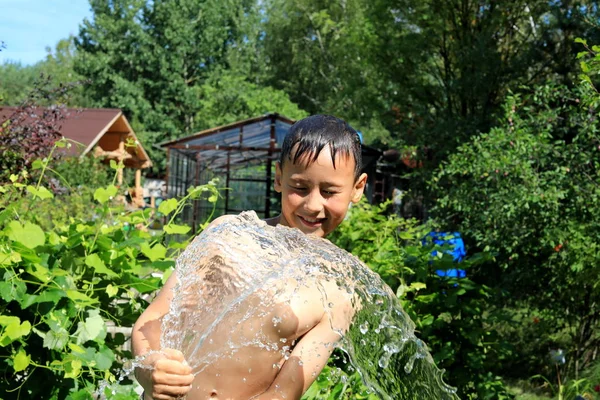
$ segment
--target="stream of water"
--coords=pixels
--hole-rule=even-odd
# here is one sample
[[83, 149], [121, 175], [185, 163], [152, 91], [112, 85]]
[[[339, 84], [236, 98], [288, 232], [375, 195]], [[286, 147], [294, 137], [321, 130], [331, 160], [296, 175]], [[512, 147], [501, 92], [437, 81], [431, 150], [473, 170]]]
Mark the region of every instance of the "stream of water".
[[[224, 222], [210, 227], [194, 239], [177, 261], [176, 273], [178, 281], [170, 311], [162, 322], [161, 347], [180, 349], [196, 375], [202, 377], [202, 383], [226, 373], [234, 374], [241, 384], [255, 382], [258, 376], [271, 381], [287, 363], [296, 362], [301, 368], [312, 368], [308, 360], [316, 360], [322, 352], [338, 348], [345, 353], [368, 387], [382, 399], [457, 399], [454, 389], [443, 382], [442, 373], [434, 364], [425, 344], [414, 335], [414, 325], [389, 287], [360, 260], [324, 239], [303, 234], [298, 230], [280, 226], [272, 227], [257, 218], [255, 212], [246, 212], [236, 216], [227, 217]], [[321, 339], [310, 336], [310, 346], [294, 352], [305, 337], [309, 338], [312, 327], [325, 318], [331, 333]]]

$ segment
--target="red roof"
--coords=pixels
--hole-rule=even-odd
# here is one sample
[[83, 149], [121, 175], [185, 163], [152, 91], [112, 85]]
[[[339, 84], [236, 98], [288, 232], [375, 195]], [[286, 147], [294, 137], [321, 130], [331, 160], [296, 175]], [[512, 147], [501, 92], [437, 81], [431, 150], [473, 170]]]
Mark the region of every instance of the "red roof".
[[[70, 153], [73, 155], [84, 155], [91, 151], [99, 142], [102, 138], [104, 142], [115, 142], [107, 137], [103, 138], [107, 133], [113, 134], [123, 134], [137, 141], [137, 137], [120, 109], [106, 108], [89, 108], [87, 109], [66, 109], [66, 119], [59, 122], [60, 126], [60, 133], [66, 138], [81, 144], [80, 146], [72, 146]], [[16, 107], [2, 107], [0, 110], [0, 125], [18, 110]], [[151, 165], [148, 155], [138, 141], [137, 157], [148, 162], [147, 166]], [[115, 150], [111, 148], [105, 148], [105, 150]]]

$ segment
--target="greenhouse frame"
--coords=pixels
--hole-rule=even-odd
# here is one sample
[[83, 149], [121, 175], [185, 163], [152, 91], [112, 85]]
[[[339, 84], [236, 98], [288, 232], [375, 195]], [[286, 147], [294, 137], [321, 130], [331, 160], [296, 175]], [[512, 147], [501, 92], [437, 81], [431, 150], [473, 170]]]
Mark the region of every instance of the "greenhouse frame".
[[[214, 178], [219, 178], [220, 195], [213, 215], [214, 205], [205, 200], [196, 200], [182, 213], [182, 221], [193, 227], [194, 234], [199, 225], [211, 217], [237, 213], [247, 210], [254, 210], [260, 218], [267, 218], [277, 215], [280, 211], [280, 196], [273, 190], [273, 181], [276, 161], [278, 160], [284, 138], [295, 121], [276, 113], [270, 113], [261, 116], [206, 130], [181, 138], [157, 145], [167, 151], [167, 173], [166, 180], [168, 198], [180, 198], [186, 195], [190, 187], [206, 184]], [[363, 169], [375, 168], [375, 163], [382, 153], [377, 150], [363, 146]]]

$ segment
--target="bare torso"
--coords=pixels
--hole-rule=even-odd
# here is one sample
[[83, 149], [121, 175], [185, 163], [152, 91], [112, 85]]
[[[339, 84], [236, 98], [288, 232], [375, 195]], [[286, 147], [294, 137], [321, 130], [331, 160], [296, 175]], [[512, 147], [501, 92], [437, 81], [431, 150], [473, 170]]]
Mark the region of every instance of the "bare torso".
[[[320, 371], [308, 371], [307, 363], [316, 367], [315, 357], [326, 359], [343, 332], [347, 329], [352, 316], [352, 310], [347, 292], [341, 290], [335, 282], [319, 278], [318, 274], [304, 279], [304, 272], [283, 275], [254, 289], [248, 289], [248, 282], [255, 282], [256, 273], [249, 265], [248, 257], [271, 258], [268, 248], [255, 248], [258, 244], [241, 235], [230, 246], [242, 248], [246, 253], [231, 256], [235, 250], [223, 249], [223, 245], [212, 242], [202, 244], [204, 251], [211, 255], [194, 274], [196, 279], [185, 273], [179, 278], [185, 281], [180, 292], [174, 291], [174, 297], [178, 300], [185, 319], [192, 322], [184, 325], [193, 327], [190, 339], [180, 348], [192, 368], [195, 378], [187, 399], [192, 400], [218, 399], [223, 400], [248, 400], [263, 393], [271, 387], [284, 365], [295, 365], [300, 371], [298, 380], [316, 376]], [[301, 353], [291, 353], [303, 339], [311, 340], [308, 344], [304, 340]], [[286, 377], [285, 382], [301, 388], [304, 382], [292, 382]], [[275, 258], [269, 268], [278, 268], [279, 260]], [[243, 248], [240, 243], [246, 240], [248, 247]], [[184, 293], [192, 293], [188, 299]], [[244, 280], [241, 276], [254, 278]], [[305, 364], [301, 359], [311, 360]]]
[[201, 352], [204, 354], [219, 353], [221, 349], [243, 344], [223, 357], [218, 357], [202, 367], [202, 371], [197, 374], [188, 398], [192, 400], [217, 399], [249, 399], [267, 390], [285, 362], [289, 361], [290, 355], [299, 338], [321, 321], [325, 313], [319, 293], [316, 289], [303, 288], [291, 300], [288, 304], [281, 304], [266, 312], [259, 318], [253, 318], [240, 323], [244, 316], [235, 313], [221, 323], [214, 333], [206, 338]]

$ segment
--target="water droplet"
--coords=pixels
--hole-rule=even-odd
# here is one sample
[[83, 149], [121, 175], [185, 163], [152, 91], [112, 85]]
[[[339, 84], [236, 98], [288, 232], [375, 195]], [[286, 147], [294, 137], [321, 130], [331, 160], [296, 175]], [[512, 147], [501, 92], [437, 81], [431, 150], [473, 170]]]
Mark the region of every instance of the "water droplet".
[[242, 380], [244, 383], [248, 380], [244, 377]]
[[364, 323], [360, 325], [359, 330], [360, 328], [360, 331], [363, 335], [367, 333], [369, 329], [369, 324], [368, 322], [364, 322]]
[[385, 354], [379, 359], [378, 365], [382, 368], [387, 368], [387, 367], [389, 364], [389, 354]]
[[329, 308], [333, 308], [334, 307], [334, 303], [330, 302], [329, 301], [328, 306]]

